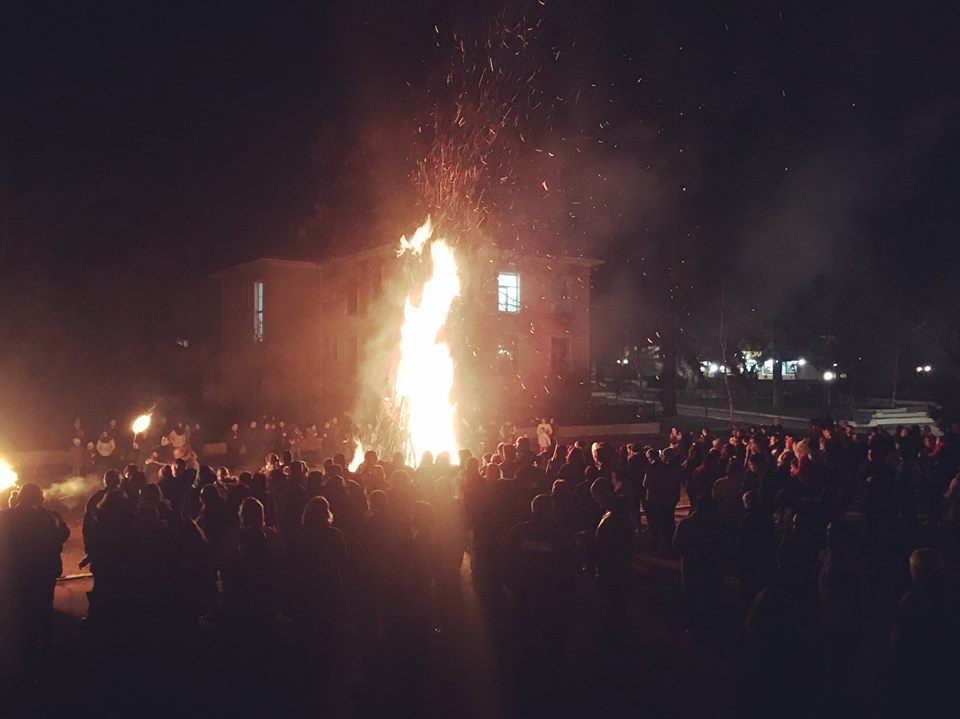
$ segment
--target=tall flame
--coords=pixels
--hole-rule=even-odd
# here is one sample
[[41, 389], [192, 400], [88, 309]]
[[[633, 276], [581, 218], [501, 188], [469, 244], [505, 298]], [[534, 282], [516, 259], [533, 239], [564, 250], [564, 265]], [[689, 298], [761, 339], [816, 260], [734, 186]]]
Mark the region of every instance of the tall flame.
[[[420, 302], [415, 305], [409, 295], [406, 301], [400, 343], [401, 357], [397, 372], [395, 391], [403, 406], [408, 436], [407, 459], [412, 463], [418, 462], [424, 452], [429, 451], [435, 456], [442, 452], [448, 453], [452, 461], [456, 462], [458, 446], [455, 428], [456, 409], [451, 398], [454, 380], [454, 368], [449, 346], [438, 337], [446, 323], [453, 300], [459, 296], [461, 288], [457, 265], [452, 248], [443, 239], [435, 239], [429, 245], [433, 273], [423, 286]], [[409, 251], [420, 255], [433, 234], [429, 218], [409, 240], [402, 238], [400, 254]]]
[[358, 439], [357, 441], [354, 452], [351, 460], [347, 468], [349, 472], [355, 472], [364, 461], [365, 451], [362, 443]]
[[0, 458], [0, 491], [4, 491], [16, 487], [18, 476], [14, 469], [4, 460]]

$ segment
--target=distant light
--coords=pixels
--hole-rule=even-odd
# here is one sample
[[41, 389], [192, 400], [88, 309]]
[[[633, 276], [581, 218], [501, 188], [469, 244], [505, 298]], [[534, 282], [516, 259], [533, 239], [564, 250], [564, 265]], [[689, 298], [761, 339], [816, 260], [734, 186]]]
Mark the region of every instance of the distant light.
[[720, 368], [717, 364], [713, 363], [711, 363], [708, 368], [710, 374], [714, 374], [718, 372]]
[[837, 363], [833, 363], [833, 367], [837, 367], [838, 365]]
[[720, 365], [719, 367], [719, 371], [722, 373], [724, 373], [726, 372], [726, 368], [724, 365]]
[[626, 358], [625, 357], [622, 361], [623, 366], [624, 365], [628, 365], [629, 364], [629, 360]]
[[800, 366], [805, 366], [807, 362], [805, 358], [802, 357], [797, 360], [797, 364]]
[[930, 365], [926, 365], [923, 367], [923, 371], [927, 373], [931, 372], [932, 370], [932, 366]]
[[916, 372], [919, 373], [923, 372], [924, 370], [925, 369], [921, 366], [917, 366], [916, 368]]
[[833, 381], [836, 377], [835, 372], [829, 371], [823, 372], [823, 380], [827, 382]]
[[767, 359], [764, 363], [764, 368], [770, 370], [772, 370], [774, 365], [774, 360], [772, 359]]

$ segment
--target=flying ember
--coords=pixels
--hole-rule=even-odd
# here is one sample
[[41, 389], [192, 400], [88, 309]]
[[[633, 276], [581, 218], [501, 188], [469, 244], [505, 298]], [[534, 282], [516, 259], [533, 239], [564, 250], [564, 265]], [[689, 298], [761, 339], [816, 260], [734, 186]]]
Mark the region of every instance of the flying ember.
[[411, 463], [417, 463], [424, 452], [430, 451], [434, 456], [446, 452], [456, 463], [458, 446], [455, 428], [456, 408], [451, 398], [454, 381], [454, 365], [448, 344], [440, 338], [453, 302], [460, 294], [460, 280], [453, 250], [443, 239], [430, 240], [433, 231], [429, 217], [409, 241], [402, 237], [400, 255], [408, 251], [420, 256], [429, 242], [430, 258], [432, 265], [431, 275], [422, 288], [422, 295], [418, 304], [414, 304], [412, 295], [408, 296], [405, 306], [400, 345], [401, 356], [397, 372], [395, 391], [403, 410], [407, 440], [406, 456]]

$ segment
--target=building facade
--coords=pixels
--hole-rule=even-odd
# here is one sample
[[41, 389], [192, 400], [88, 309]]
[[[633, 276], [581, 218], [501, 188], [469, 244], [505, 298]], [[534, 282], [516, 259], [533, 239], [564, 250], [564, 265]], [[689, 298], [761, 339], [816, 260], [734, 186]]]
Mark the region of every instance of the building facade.
[[[209, 379], [207, 391], [226, 410], [318, 419], [342, 412], [355, 413], [361, 406], [390, 395], [391, 368], [395, 368], [405, 299], [429, 271], [429, 261], [398, 257], [393, 247], [380, 247], [318, 262], [263, 258], [228, 268], [214, 275], [220, 290], [220, 331], [217, 370]], [[479, 422], [505, 415], [517, 418], [562, 411], [564, 407], [586, 401], [589, 395], [590, 359], [590, 274], [597, 261], [583, 258], [535, 256], [488, 247], [468, 253], [456, 250], [462, 294], [453, 307], [444, 332], [456, 365], [455, 398], [461, 414]]]

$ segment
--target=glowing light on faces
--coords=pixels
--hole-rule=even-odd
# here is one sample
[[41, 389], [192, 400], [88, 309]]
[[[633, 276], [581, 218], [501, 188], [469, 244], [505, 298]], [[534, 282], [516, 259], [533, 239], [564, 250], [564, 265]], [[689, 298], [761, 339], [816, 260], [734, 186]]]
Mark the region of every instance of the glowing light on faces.
[[0, 459], [0, 491], [5, 491], [14, 487], [17, 485], [18, 477], [17, 473], [14, 470], [5, 460]]
[[[457, 265], [452, 248], [443, 239], [435, 239], [429, 244], [432, 273], [423, 286], [419, 304], [414, 304], [411, 295], [406, 300], [400, 343], [401, 356], [397, 371], [395, 391], [404, 408], [408, 437], [407, 462], [415, 463], [428, 450], [435, 456], [446, 451], [454, 462], [459, 454], [455, 430], [456, 409], [451, 399], [454, 379], [454, 368], [449, 346], [438, 338], [446, 323], [453, 300], [459, 296], [461, 288]], [[409, 251], [420, 255], [433, 234], [429, 218], [416, 232], [410, 242], [402, 238], [400, 254]]]
[[135, 435], [141, 434], [147, 431], [151, 423], [151, 415], [147, 414], [143, 414], [135, 419], [132, 425], [132, 430]]

